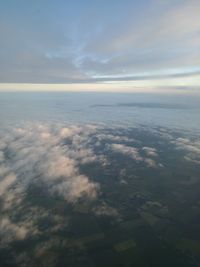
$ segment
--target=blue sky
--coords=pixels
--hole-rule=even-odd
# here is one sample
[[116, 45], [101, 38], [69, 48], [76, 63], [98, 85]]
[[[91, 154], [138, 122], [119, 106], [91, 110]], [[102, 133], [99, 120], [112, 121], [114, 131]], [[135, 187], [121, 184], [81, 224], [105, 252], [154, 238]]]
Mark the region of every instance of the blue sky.
[[198, 86], [200, 82], [200, 0], [194, 0], [131, 0], [106, 0], [83, 0], [56, 0], [0, 0], [0, 81], [3, 85], [12, 83], [17, 84], [25, 83], [32, 84], [77, 84], [81, 85], [88, 84], [99, 84], [110, 85], [122, 83], [131, 86], [155, 85], [164, 86], [189, 85]]

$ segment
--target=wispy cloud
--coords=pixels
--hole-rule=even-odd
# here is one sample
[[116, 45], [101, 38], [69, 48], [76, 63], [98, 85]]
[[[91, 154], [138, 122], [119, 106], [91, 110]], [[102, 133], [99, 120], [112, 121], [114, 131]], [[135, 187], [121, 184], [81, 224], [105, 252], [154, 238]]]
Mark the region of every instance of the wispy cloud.
[[200, 142], [198, 138], [188, 139], [189, 138], [185, 138], [179, 137], [181, 138], [177, 138], [174, 142], [174, 140], [172, 141], [171, 142], [176, 145], [176, 149], [181, 150], [185, 152], [185, 159], [192, 162], [199, 164], [200, 164]]
[[0, 34], [1, 38], [0, 51], [0, 77], [1, 83], [30, 83], [63, 84], [67, 83], [94, 84], [109, 82], [133, 82], [159, 80], [161, 84], [165, 84], [166, 80], [173, 79], [172, 84], [177, 84], [176, 79], [180, 82], [185, 78], [185, 85], [190, 84], [188, 78], [194, 79], [194, 85], [199, 85], [200, 40], [199, 35], [200, 28], [199, 17], [200, 5], [198, 0], [185, 1], [152, 1], [148, 3], [144, 1], [118, 1], [117, 5], [112, 1], [108, 3], [103, 0], [100, 5], [97, 1], [83, 5], [80, 0], [75, 4], [60, 3], [56, 4], [51, 0], [48, 7], [43, 3], [36, 1], [29, 6], [23, 1], [18, 5], [5, 2], [1, 7], [0, 13], [1, 17]]
[[114, 152], [123, 154], [131, 158], [136, 162], [142, 162], [146, 164], [146, 166], [150, 167], [155, 168], [161, 165], [155, 161], [155, 159], [150, 158], [153, 157], [157, 156], [156, 149], [152, 148], [143, 147], [142, 150], [146, 151], [147, 157], [145, 157], [141, 155], [141, 151], [137, 148], [130, 146], [129, 146], [122, 144], [111, 144], [110, 147]]
[[119, 153], [123, 153], [122, 154], [130, 156], [131, 158], [137, 161], [142, 161], [142, 157], [140, 156], [137, 148], [131, 147], [121, 144], [112, 144], [111, 147], [112, 150]]

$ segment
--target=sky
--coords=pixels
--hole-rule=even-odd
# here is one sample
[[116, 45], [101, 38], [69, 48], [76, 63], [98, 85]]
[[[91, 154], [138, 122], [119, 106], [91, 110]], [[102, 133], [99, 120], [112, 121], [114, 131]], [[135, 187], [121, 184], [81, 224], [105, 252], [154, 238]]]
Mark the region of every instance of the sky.
[[29, 0], [0, 0], [0, 90], [30, 89], [43, 90], [112, 90], [116, 91], [122, 89], [130, 91], [134, 88], [173, 87], [198, 87], [200, 83], [200, 0], [194, 0], [87, 0]]

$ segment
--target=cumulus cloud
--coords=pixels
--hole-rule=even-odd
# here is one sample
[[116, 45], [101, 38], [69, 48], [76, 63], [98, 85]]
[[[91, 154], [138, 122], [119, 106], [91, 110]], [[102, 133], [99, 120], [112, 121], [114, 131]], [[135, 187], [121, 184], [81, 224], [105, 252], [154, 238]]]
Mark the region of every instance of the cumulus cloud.
[[110, 146], [113, 151], [124, 154], [125, 155], [129, 156], [133, 159], [137, 161], [138, 161], [138, 162], [143, 160], [139, 153], [137, 148], [128, 146], [121, 144], [113, 144]]
[[[148, 167], [155, 168], [159, 166], [160, 166], [156, 161], [150, 158], [146, 157], [142, 157], [140, 152], [138, 148], [132, 147], [126, 145], [120, 144], [114, 144], [110, 145], [111, 149], [116, 152], [119, 153], [126, 155], [130, 157], [137, 162], [144, 162]], [[157, 156], [156, 149], [148, 147], [143, 147], [142, 150], [144, 150], [146, 152], [147, 156], [153, 156], [153, 157]]]
[[8, 175], [3, 178], [0, 182], [0, 196], [2, 196], [13, 184], [16, 180], [16, 178], [15, 174], [12, 173]]
[[66, 127], [62, 128], [60, 132], [60, 136], [63, 138], [68, 138], [72, 137], [72, 136], [80, 133], [81, 132], [81, 128], [77, 126], [72, 126], [70, 127]]
[[0, 162], [1, 164], [4, 160], [4, 155], [3, 151], [0, 151]]
[[158, 156], [157, 151], [155, 148], [149, 147], [143, 147], [142, 149], [144, 150], [147, 156], [156, 157]]
[[0, 176], [4, 176], [5, 174], [9, 172], [9, 169], [3, 164], [1, 165], [0, 166]]
[[[40, 180], [45, 183], [50, 192], [58, 193], [68, 201], [74, 202], [77, 199], [83, 195], [89, 198], [93, 198], [96, 196], [99, 186], [91, 181], [87, 176], [80, 175], [79, 170], [79, 164], [89, 163], [99, 159], [93, 152], [92, 149], [88, 147], [87, 138], [90, 132], [94, 131], [94, 128], [88, 126], [82, 128], [73, 126], [68, 128], [66, 127], [59, 129], [52, 128], [44, 125], [36, 124], [38, 125], [28, 126], [24, 128], [16, 128], [10, 133], [10, 137], [7, 136], [4, 141], [7, 145], [7, 152], [9, 155], [5, 164], [0, 165], [0, 174], [2, 178], [0, 182], [1, 186], [1, 195], [11, 192], [13, 184], [15, 184], [15, 191], [13, 188], [13, 195], [20, 187], [20, 190], [25, 191], [29, 184]], [[3, 151], [1, 151], [1, 157], [3, 161]], [[70, 139], [70, 144], [66, 141]]]
[[96, 215], [99, 216], [103, 216], [101, 215], [105, 216], [118, 217], [119, 215], [119, 213], [116, 208], [111, 207], [105, 203], [103, 203], [99, 206], [94, 208], [94, 210], [93, 210]]
[[[51, 213], [48, 209], [38, 206], [26, 206], [26, 203], [22, 203], [21, 205], [13, 205], [11, 213], [3, 213], [0, 219], [0, 236], [1, 238], [0, 247], [5, 247], [10, 245], [14, 241], [25, 240], [23, 239], [41, 236], [45, 234], [53, 234], [60, 230], [68, 224], [67, 218], [64, 218], [57, 214]], [[41, 229], [39, 226], [41, 221], [46, 220], [52, 223], [47, 227]], [[16, 214], [20, 217], [16, 222], [15, 216], [12, 215]]]
[[[0, 206], [2, 213], [0, 224], [0, 233], [3, 246], [9, 245], [13, 240], [21, 240], [38, 235], [55, 233], [67, 225], [67, 219], [58, 212], [52, 215], [48, 208], [44, 207], [42, 203], [49, 199], [58, 199], [64, 205], [68, 205], [74, 207], [82, 201], [90, 206], [90, 211], [97, 216], [109, 216], [118, 217], [119, 214], [117, 210], [101, 200], [101, 189], [100, 185], [101, 181], [96, 182], [83, 169], [90, 170], [88, 166], [99, 164], [102, 168], [107, 164], [112, 167], [112, 161], [109, 162], [108, 150], [114, 154], [119, 153], [128, 157], [137, 162], [154, 169], [160, 165], [154, 160], [157, 156], [157, 151], [154, 147], [142, 146], [141, 141], [134, 138], [127, 129], [98, 125], [65, 125], [57, 123], [52, 124], [28, 123], [23, 126], [10, 128], [6, 133], [1, 135], [0, 140]], [[51, 221], [46, 230], [41, 230], [39, 226], [42, 219]], [[126, 183], [126, 172], [121, 171], [119, 177], [120, 179], [119, 184]], [[35, 193], [39, 195], [39, 205], [32, 205], [31, 201], [37, 199], [37, 195], [28, 196]], [[188, 144], [185, 139], [184, 143]]]
[[180, 150], [185, 151], [186, 154], [185, 157], [186, 160], [191, 161], [195, 163], [200, 164], [200, 143], [199, 139], [194, 139], [182, 138], [183, 137], [179, 138], [175, 139], [177, 140], [171, 141], [171, 143], [175, 144], [176, 148], [176, 149]]
[[155, 160], [149, 158], [145, 158], [144, 161], [147, 165], [149, 167], [153, 167], [153, 168], [157, 167], [157, 164]]
[[96, 137], [97, 137], [99, 141], [105, 140], [109, 140], [113, 142], [117, 142], [117, 141], [121, 142], [125, 141], [123, 142], [130, 142], [135, 141], [135, 140], [131, 138], [131, 139], [123, 135], [110, 134], [100, 133], [102, 134], [97, 134]]
[[[59, 197], [68, 203], [74, 205], [78, 200], [83, 198], [92, 201], [96, 199], [101, 189], [99, 184], [80, 172], [80, 165], [91, 163], [96, 161], [100, 164], [104, 164], [104, 159], [103, 155], [96, 155], [93, 150], [90, 144], [90, 135], [96, 133], [96, 127], [92, 125], [63, 127], [59, 125], [42, 125], [38, 123], [32, 123], [20, 128], [13, 128], [9, 130], [7, 135], [1, 137], [0, 162], [0, 201], [2, 214], [0, 222], [0, 234], [2, 241], [0, 245], [5, 246], [14, 240], [22, 240], [27, 237], [37, 234], [41, 234], [38, 228], [38, 222], [43, 218], [50, 218], [48, 211], [41, 208], [30, 207], [27, 209], [26, 197], [30, 189], [35, 186], [47, 194], [52, 198]], [[59, 229], [59, 225], [63, 225], [62, 217], [55, 221], [55, 216], [53, 216], [54, 225], [50, 231], [55, 231]], [[19, 216], [18, 220], [13, 220], [12, 215], [14, 209]]]
[[77, 201], [76, 200], [79, 198], [83, 196], [87, 196], [86, 197], [91, 199], [95, 199], [97, 195], [97, 191], [99, 187], [96, 183], [91, 183], [93, 182], [89, 181], [88, 177], [84, 175], [79, 175], [77, 176], [76, 176], [72, 179], [66, 181], [66, 180], [61, 183], [57, 184], [55, 188], [56, 192], [60, 193], [65, 199], [71, 202]]
[[1, 246], [7, 245], [7, 244], [13, 240], [21, 240], [25, 238], [27, 234], [27, 229], [24, 225], [16, 224], [10, 221], [11, 220], [7, 217], [4, 217], [0, 219], [0, 230], [1, 242]]

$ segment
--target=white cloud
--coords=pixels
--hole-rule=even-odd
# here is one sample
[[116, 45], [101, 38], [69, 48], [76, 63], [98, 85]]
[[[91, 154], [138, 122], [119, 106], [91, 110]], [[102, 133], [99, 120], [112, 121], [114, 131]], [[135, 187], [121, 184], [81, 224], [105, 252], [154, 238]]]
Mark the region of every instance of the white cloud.
[[[14, 128], [9, 130], [7, 135], [0, 138], [0, 142], [7, 145], [1, 147], [0, 153], [2, 161], [0, 165], [0, 195], [2, 215], [0, 219], [0, 230], [1, 246], [6, 246], [15, 240], [22, 240], [30, 236], [41, 235], [46, 231], [50, 231], [47, 233], [55, 233], [61, 228], [66, 226], [67, 221], [58, 215], [50, 214], [47, 209], [33, 206], [29, 207], [25, 200], [26, 200], [28, 190], [33, 186], [41, 186], [49, 196], [53, 198], [58, 196], [65, 201], [74, 205], [80, 199], [94, 201], [98, 196], [101, 190], [100, 185], [96, 182], [92, 181], [89, 177], [80, 173], [80, 165], [96, 161], [100, 164], [104, 164], [104, 159], [103, 155], [96, 155], [90, 146], [90, 139], [89, 137], [91, 133], [96, 133], [97, 128], [91, 125], [63, 127], [59, 125], [44, 125], [33, 123], [20, 128]], [[42, 233], [39, 229], [38, 224], [42, 218], [50, 218], [53, 224]], [[12, 217], [13, 211], [19, 215], [19, 219], [15, 222]], [[4, 152], [5, 147], [7, 152]]]
[[[149, 167], [154, 168], [158, 166], [160, 166], [156, 161], [151, 158], [142, 157], [140, 154], [139, 149], [134, 147], [132, 147], [122, 144], [111, 144], [110, 146], [112, 150], [118, 153], [120, 153], [126, 155], [130, 157], [137, 162], [143, 162]], [[155, 157], [157, 156], [156, 149], [154, 148], [147, 147], [143, 147], [142, 150], [144, 150], [146, 152], [147, 156]]]
[[129, 156], [133, 159], [137, 161], [141, 161], [143, 160], [139, 153], [137, 148], [128, 146], [121, 144], [111, 144], [110, 146], [113, 151], [124, 154], [125, 155]]
[[[91, 73], [97, 73], [100, 75], [129, 75], [148, 72], [151, 75], [151, 71], [162, 70], [195, 66], [199, 66], [200, 53], [199, 52], [200, 41], [199, 34], [200, 27], [199, 16], [200, 5], [198, 0], [192, 0], [190, 1], [182, 1], [179, 3], [170, 4], [167, 2], [164, 6], [160, 3], [153, 3], [150, 8], [142, 11], [141, 18], [135, 21], [135, 17], [132, 13], [124, 19], [117, 29], [113, 30], [112, 25], [105, 28], [101, 35], [96, 37], [88, 44], [87, 53], [91, 55], [90, 57], [87, 56], [83, 62], [83, 67], [90, 69]], [[107, 60], [102, 60], [103, 57]]]
[[11, 173], [12, 174], [9, 174], [3, 178], [0, 182], [0, 196], [1, 196], [6, 193], [6, 192], [13, 184], [14, 182], [15, 184], [16, 178], [15, 174]]
[[156, 168], [157, 166], [157, 164], [155, 160], [149, 158], [145, 158], [144, 161], [147, 165], [149, 167]]
[[[40, 193], [51, 198], [57, 198], [61, 201], [61, 206], [69, 203], [74, 206], [79, 201], [85, 201], [91, 204], [91, 212], [94, 212], [98, 217], [103, 215], [117, 217], [120, 215], [116, 209], [105, 203], [98, 203], [98, 197], [101, 192], [100, 184], [94, 181], [88, 176], [82, 173], [82, 164], [86, 164], [94, 162], [103, 166], [107, 163], [106, 153], [109, 149], [115, 153], [120, 153], [129, 157], [135, 161], [149, 167], [154, 168], [158, 166], [155, 160], [157, 153], [156, 149], [151, 147], [142, 147], [140, 140], [136, 140], [127, 136], [121, 128], [106, 128], [105, 126], [87, 125], [69, 126], [58, 124], [49, 124], [43, 125], [36, 123], [32, 124], [27, 124], [20, 128], [15, 128], [7, 130], [7, 135], [0, 136], [0, 143], [5, 144], [1, 146], [0, 153], [2, 160], [0, 167], [0, 194], [1, 206], [3, 214], [0, 223], [0, 235], [5, 246], [14, 240], [22, 240], [30, 236], [39, 235], [52, 233], [56, 234], [61, 229], [68, 223], [68, 219], [58, 213], [54, 214], [44, 207], [39, 205], [31, 206], [29, 202], [28, 191], [35, 187], [42, 189]], [[49, 219], [53, 223], [42, 232], [39, 228], [40, 219]], [[126, 184], [126, 172], [123, 170], [119, 173], [120, 183]], [[101, 142], [102, 140], [109, 140], [108, 145], [106, 141], [102, 149], [96, 146], [96, 142]], [[133, 143], [137, 143], [137, 147], [125, 144], [120, 144], [120, 142]], [[14, 221], [13, 211], [20, 218]], [[188, 145], [188, 140], [179, 140], [180, 141]]]
[[100, 204], [102, 205], [96, 207], [96, 208], [93, 209], [93, 212], [98, 216], [103, 216], [101, 215], [107, 216], [118, 217], [119, 215], [119, 213], [116, 208], [111, 207], [105, 203]]
[[[12, 15], [9, 6], [5, 4], [0, 10], [1, 20], [0, 30], [1, 40], [1, 52], [0, 77], [1, 82], [24, 83], [73, 83], [96, 82], [92, 76], [115, 75], [124, 76], [165, 69], [199, 66], [200, 55], [199, 50], [200, 43], [199, 32], [200, 27], [199, 18], [200, 5], [198, 0], [176, 1], [151, 1], [146, 4], [143, 0], [142, 4], [131, 1], [124, 1], [120, 9], [118, 5], [108, 4], [99, 6], [96, 2], [92, 9], [90, 4], [86, 2], [84, 9], [80, 9], [81, 5], [76, 5], [76, 10], [67, 7], [63, 9], [71, 14], [60, 16], [62, 23], [54, 23], [58, 8], [49, 7], [49, 12], [44, 12], [46, 8], [45, 4], [40, 4], [43, 27], [41, 27], [41, 18], [35, 21], [36, 17], [33, 13], [37, 4], [33, 4], [33, 8], [23, 6], [23, 13], [19, 5], [12, 8]], [[78, 19], [71, 18], [73, 12], [77, 14], [79, 8]]]
[[132, 139], [131, 139], [125, 136], [122, 135], [118, 136], [120, 135], [106, 134], [102, 133], [95, 136], [97, 137], [99, 141], [105, 140], [109, 140], [113, 142], [117, 142], [117, 141], [121, 142], [125, 141], [123, 142], [131, 142], [136, 140]]
[[[55, 190], [68, 201], [71, 202], [75, 202], [78, 198], [82, 197], [86, 197], [92, 200], [96, 198], [99, 187], [99, 185], [90, 181], [89, 180], [87, 176], [83, 175], [80, 175], [73, 177], [73, 179], [69, 179], [65, 180], [61, 183], [55, 186]], [[51, 189], [54, 190], [54, 187]]]
[[0, 164], [0, 176], [2, 176], [3, 177], [7, 172], [8, 174], [9, 170], [5, 165], [6, 164], [2, 164], [1, 166]]
[[4, 160], [4, 155], [3, 151], [0, 151], [0, 162], [1, 164]]
[[178, 138], [174, 141], [172, 141], [170, 142], [176, 145], [176, 149], [185, 151], [186, 153], [185, 159], [192, 162], [199, 164], [200, 164], [200, 143], [199, 139], [195, 139], [191, 140], [187, 138]]
[[77, 134], [79, 134], [81, 132], [81, 128], [76, 126], [72, 126], [70, 127], [66, 127], [62, 128], [60, 132], [60, 136], [63, 138], [70, 138]]
[[5, 245], [10, 242], [17, 239], [17, 240], [21, 240], [25, 238], [27, 234], [27, 229], [24, 225], [16, 224], [10, 221], [11, 220], [7, 217], [2, 217], [4, 218], [0, 218], [0, 229], [1, 243], [2, 241], [1, 246], [4, 245]]
[[[21, 128], [17, 128], [10, 132], [10, 136], [6, 136], [6, 140], [10, 157], [6, 159], [6, 164], [0, 166], [0, 175], [5, 176], [0, 182], [1, 187], [0, 191], [1, 195], [9, 191], [6, 198], [4, 200], [5, 207], [9, 207], [11, 204], [11, 200], [16, 201], [16, 197], [20, 196], [17, 192], [26, 191], [26, 189], [32, 182], [41, 180], [47, 187], [49, 191], [56, 194], [57, 193], [64, 197], [67, 201], [74, 202], [80, 197], [84, 196], [88, 198], [95, 198], [99, 189], [99, 185], [93, 182], [87, 177], [79, 174], [79, 164], [83, 164], [97, 160], [98, 161], [103, 162], [102, 158], [95, 155], [88, 143], [88, 135], [95, 131], [95, 127], [89, 126], [81, 127], [73, 126], [61, 128], [57, 126], [52, 128], [46, 125], [35, 124]], [[66, 137], [71, 139], [71, 145], [65, 142]], [[17, 173], [17, 179], [14, 174]], [[3, 155], [3, 151], [1, 151], [1, 155]], [[12, 187], [14, 183], [16, 187]]]
[[144, 150], [147, 156], [156, 157], [158, 156], [157, 151], [155, 148], [149, 147], [143, 147], [142, 150]]

